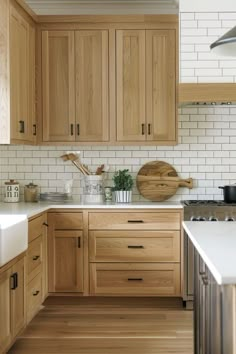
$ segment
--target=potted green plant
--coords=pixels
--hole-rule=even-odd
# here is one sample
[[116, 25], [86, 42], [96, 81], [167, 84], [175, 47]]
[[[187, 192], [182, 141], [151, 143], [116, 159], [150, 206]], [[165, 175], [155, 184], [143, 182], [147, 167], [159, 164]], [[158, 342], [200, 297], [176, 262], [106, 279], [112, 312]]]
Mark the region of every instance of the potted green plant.
[[115, 193], [115, 201], [121, 203], [127, 203], [132, 201], [132, 193], [133, 181], [132, 177], [129, 173], [129, 169], [125, 169], [123, 170], [119, 170], [114, 174], [113, 179], [114, 185], [113, 190]]

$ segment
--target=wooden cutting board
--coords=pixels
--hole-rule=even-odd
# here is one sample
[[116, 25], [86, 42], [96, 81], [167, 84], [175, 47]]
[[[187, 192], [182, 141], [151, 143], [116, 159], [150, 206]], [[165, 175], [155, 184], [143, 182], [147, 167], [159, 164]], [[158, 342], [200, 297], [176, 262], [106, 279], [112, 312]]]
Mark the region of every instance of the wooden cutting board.
[[136, 181], [138, 190], [141, 195], [145, 198], [154, 201], [163, 201], [173, 196], [176, 192], [179, 187], [186, 187], [190, 189], [193, 187], [193, 182], [192, 178], [186, 179], [181, 179], [178, 175], [174, 167], [167, 163], [162, 161], [153, 161], [144, 165], [138, 172]]

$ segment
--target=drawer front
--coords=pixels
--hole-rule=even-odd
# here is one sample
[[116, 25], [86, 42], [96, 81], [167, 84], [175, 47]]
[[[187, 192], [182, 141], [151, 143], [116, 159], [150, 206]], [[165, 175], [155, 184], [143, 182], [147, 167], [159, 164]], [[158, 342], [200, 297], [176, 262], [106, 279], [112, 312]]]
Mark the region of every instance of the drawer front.
[[45, 216], [43, 215], [40, 216], [30, 221], [29, 220], [28, 228], [29, 226], [28, 235], [28, 240], [29, 244], [31, 242], [38, 237], [43, 234], [43, 230], [44, 226]]
[[158, 264], [122, 263], [90, 263], [90, 291], [92, 295], [126, 295], [139, 296], [141, 295], [146, 296], [150, 295], [155, 296], [180, 296], [180, 264]]
[[41, 270], [43, 258], [43, 242], [42, 236], [39, 236], [39, 237], [30, 243], [28, 248], [27, 255], [27, 268], [28, 282], [32, 280]]
[[32, 319], [39, 309], [42, 302], [42, 276], [40, 272], [27, 286], [27, 322], [28, 322]]
[[102, 212], [93, 213], [89, 213], [89, 229], [92, 230], [111, 230], [115, 229], [120, 230], [159, 230], [180, 230], [180, 213], [176, 212], [116, 212], [112, 213]]
[[54, 213], [53, 216], [55, 228], [57, 230], [74, 230], [83, 229], [83, 214], [81, 213], [75, 212], [77, 213]]
[[89, 253], [90, 262], [180, 262], [180, 231], [90, 231], [89, 236]]

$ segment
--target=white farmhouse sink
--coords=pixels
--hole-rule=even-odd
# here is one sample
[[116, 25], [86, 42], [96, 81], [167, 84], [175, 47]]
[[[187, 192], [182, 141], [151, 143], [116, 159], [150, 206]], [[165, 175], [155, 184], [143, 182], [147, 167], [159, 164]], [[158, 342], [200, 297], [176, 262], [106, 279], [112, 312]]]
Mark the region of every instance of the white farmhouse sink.
[[26, 215], [0, 215], [0, 267], [2, 266], [26, 250], [28, 246], [28, 221]]

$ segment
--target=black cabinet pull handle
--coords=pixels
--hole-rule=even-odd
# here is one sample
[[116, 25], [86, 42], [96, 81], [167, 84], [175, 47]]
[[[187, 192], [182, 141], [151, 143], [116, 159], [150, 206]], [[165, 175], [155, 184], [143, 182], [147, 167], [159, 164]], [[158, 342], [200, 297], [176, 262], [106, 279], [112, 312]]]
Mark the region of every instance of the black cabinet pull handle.
[[128, 223], [144, 223], [144, 221], [142, 220], [128, 220]]
[[148, 127], [148, 135], [151, 135], [151, 124], [149, 122]]
[[128, 281], [143, 281], [143, 278], [128, 278]]
[[22, 133], [24, 133], [25, 132], [24, 121], [22, 120], [19, 121], [20, 127], [19, 132]]
[[78, 248], [81, 248], [81, 240], [79, 236], [78, 239]]
[[77, 134], [79, 137], [80, 133], [80, 124], [77, 124]]
[[128, 248], [131, 249], [144, 249], [144, 246], [140, 245], [128, 245]]
[[33, 124], [33, 135], [36, 136], [37, 135], [37, 131], [36, 124]]
[[142, 135], [145, 135], [145, 124], [140, 125], [142, 126]]
[[33, 262], [34, 261], [38, 260], [40, 257], [41, 256], [36, 255], [38, 256], [33, 256], [32, 260], [33, 258]]
[[34, 292], [33, 295], [34, 296], [36, 296], [41, 292], [38, 290]]
[[11, 290], [15, 290], [18, 286], [18, 275], [19, 274], [15, 273], [11, 275]]
[[74, 132], [74, 125], [72, 123], [70, 127], [71, 129], [71, 136], [73, 136]]
[[43, 225], [47, 227], [50, 226], [45, 222], [43, 222]]

